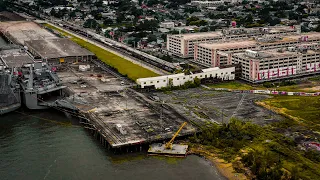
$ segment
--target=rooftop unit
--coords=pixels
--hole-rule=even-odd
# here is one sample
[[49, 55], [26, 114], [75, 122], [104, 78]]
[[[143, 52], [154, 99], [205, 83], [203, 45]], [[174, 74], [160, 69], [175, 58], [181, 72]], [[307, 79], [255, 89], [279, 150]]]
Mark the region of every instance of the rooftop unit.
[[282, 37], [276, 36], [267, 36], [263, 37], [260, 37], [255, 40], [258, 42], [274, 42], [282, 39]]
[[250, 50], [246, 50], [245, 53], [246, 56], [253, 57], [254, 58], [259, 57], [259, 53], [256, 51]]

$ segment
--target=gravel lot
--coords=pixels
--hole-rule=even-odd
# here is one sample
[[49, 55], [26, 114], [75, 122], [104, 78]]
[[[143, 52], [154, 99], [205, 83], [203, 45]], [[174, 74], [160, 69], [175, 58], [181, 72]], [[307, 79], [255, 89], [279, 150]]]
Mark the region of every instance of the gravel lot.
[[180, 111], [185, 111], [186, 115], [187, 114], [193, 113], [199, 117], [203, 120], [209, 120], [213, 122], [228, 122], [233, 117], [246, 121], [250, 121], [257, 124], [263, 125], [271, 122], [278, 121], [282, 119], [282, 117], [270, 111], [255, 104], [254, 102], [264, 99], [269, 97], [266, 95], [262, 95], [242, 93], [223, 92], [210, 90], [206, 90], [202, 88], [195, 88], [193, 89], [181, 90], [164, 93], [165, 92], [159, 92], [153, 93], [150, 95], [158, 96], [160, 100], [175, 107]]

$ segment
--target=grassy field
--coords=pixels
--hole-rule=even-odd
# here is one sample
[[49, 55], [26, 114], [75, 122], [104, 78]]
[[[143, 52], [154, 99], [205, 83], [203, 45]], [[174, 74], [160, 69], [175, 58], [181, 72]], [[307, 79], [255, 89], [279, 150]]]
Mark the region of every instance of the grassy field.
[[303, 124], [304, 124], [311, 128], [320, 132], [320, 97], [314, 96], [316, 97], [294, 96], [273, 96], [273, 97], [269, 99], [265, 99], [263, 102], [269, 106], [275, 107], [277, 110], [290, 116], [294, 117]]
[[265, 87], [261, 84], [252, 86], [248, 84], [242, 82], [236, 81], [227, 82], [223, 82], [212, 84], [207, 85], [208, 87], [215, 88], [224, 88], [236, 90], [257, 90], [266, 89], [279, 91], [296, 92], [319, 92], [320, 90], [320, 76], [314, 76], [316, 77], [309, 78], [309, 79], [294, 85], [280, 86], [267, 88]]
[[309, 80], [303, 83], [301, 83], [296, 85], [284, 86], [278, 87], [275, 89], [279, 91], [296, 92], [310, 92], [308, 93], [316, 92], [320, 91], [320, 90], [317, 90], [317, 88], [314, 88], [319, 86], [319, 80], [315, 80], [312, 78], [309, 79]]
[[135, 81], [135, 80], [139, 78], [152, 77], [159, 76], [158, 74], [154, 72], [133, 63], [119, 56], [112, 53], [92, 44], [85, 41], [57, 28], [47, 24], [44, 25], [52, 30], [59, 31], [61, 35], [68, 37], [73, 41], [92, 52], [97, 56], [97, 58], [101, 60], [112, 67], [118, 70], [118, 72], [124, 75], [126, 75], [131, 79]]

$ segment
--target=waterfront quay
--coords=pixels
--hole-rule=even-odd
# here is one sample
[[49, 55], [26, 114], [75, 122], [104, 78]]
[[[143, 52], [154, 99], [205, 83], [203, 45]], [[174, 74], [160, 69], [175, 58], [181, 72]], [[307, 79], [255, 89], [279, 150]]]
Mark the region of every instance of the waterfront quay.
[[[31, 109], [39, 109], [52, 107], [69, 114], [78, 117], [85, 128], [89, 130], [104, 146], [115, 149], [119, 149], [124, 147], [147, 144], [154, 142], [161, 142], [165, 140], [170, 139], [179, 128], [183, 122], [189, 121], [190, 117], [186, 118], [187, 114], [175, 109], [173, 104], [165, 104], [160, 101], [156, 101], [147, 94], [140, 93], [133, 88], [136, 84], [127, 78], [115, 71], [103, 62], [97, 59], [99, 56], [80, 46], [68, 38], [60, 38], [36, 23], [28, 21], [10, 21], [0, 23], [0, 31], [6, 40], [18, 46], [13, 48], [15, 57], [17, 52], [24, 55], [23, 62], [15, 58], [8, 59], [9, 52], [2, 51], [1, 57], [5, 62], [6, 68], [16, 67], [21, 69], [25, 66], [32, 67], [30, 64], [41, 61], [48, 64], [51, 69], [46, 69], [42, 72], [49, 72], [59, 77], [55, 78], [48, 78], [38, 73], [39, 67], [34, 65], [35, 69], [33, 75], [27, 80], [40, 82], [36, 86], [32, 83], [29, 84], [38, 94], [26, 94], [38, 101], [32, 106], [27, 107]], [[190, 123], [178, 135], [183, 136], [191, 135], [197, 132], [197, 128]], [[39, 93], [43, 88], [49, 89], [57, 84], [64, 89], [58, 92], [46, 93], [46, 97]], [[44, 87], [43, 82], [53, 82], [55, 83]], [[140, 67], [139, 65], [129, 67], [133, 68]], [[123, 59], [124, 64], [130, 62]], [[25, 78], [29, 77], [27, 70]], [[22, 101], [26, 104], [32, 101]], [[41, 78], [40, 81], [36, 78]]]
[[[68, 101], [79, 114], [70, 113], [79, 116], [85, 128], [89, 129], [94, 135], [105, 147], [112, 148], [119, 148], [137, 145], [141, 145], [170, 139], [183, 122], [189, 121], [184, 115], [176, 111], [169, 105], [154, 101], [133, 89], [131, 83], [120, 77], [117, 77], [109, 72], [103, 70], [99, 64], [89, 63], [83, 64], [76, 64], [58, 67], [57, 73], [60, 79], [61, 83], [67, 87], [65, 91], [66, 101]], [[184, 136], [194, 134], [198, 129], [189, 123], [181, 132], [179, 136]], [[83, 70], [79, 67], [86, 67], [87, 69]]]

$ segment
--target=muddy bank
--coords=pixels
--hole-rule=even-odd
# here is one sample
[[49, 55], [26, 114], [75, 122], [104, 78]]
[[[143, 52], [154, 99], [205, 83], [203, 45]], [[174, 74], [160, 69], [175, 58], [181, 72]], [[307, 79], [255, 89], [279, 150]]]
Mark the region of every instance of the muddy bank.
[[212, 166], [215, 166], [222, 175], [230, 180], [247, 180], [248, 178], [242, 173], [237, 173], [234, 168], [232, 164], [232, 163], [227, 162], [224, 160], [220, 158], [218, 158], [218, 155], [207, 150], [201, 146], [193, 146], [195, 147], [190, 147], [189, 150], [188, 154], [191, 154], [203, 157], [212, 163]]

